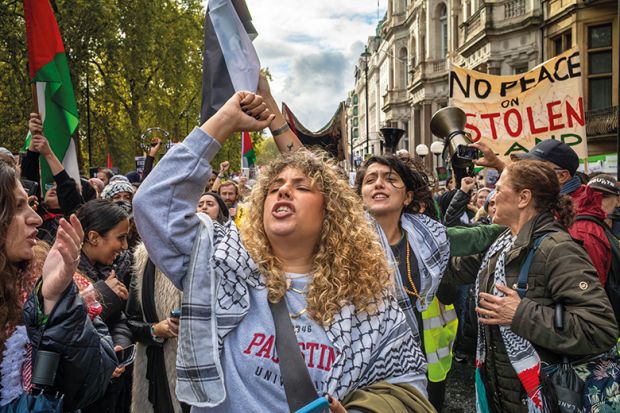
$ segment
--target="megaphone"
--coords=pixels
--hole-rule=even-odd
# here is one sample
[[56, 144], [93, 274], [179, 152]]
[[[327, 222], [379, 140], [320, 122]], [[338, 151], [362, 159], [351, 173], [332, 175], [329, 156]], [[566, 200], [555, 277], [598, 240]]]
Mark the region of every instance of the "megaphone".
[[405, 133], [404, 129], [388, 127], [385, 127], [380, 129], [381, 134], [383, 137], [385, 143], [386, 149], [388, 154], [394, 154], [400, 140]]
[[467, 118], [465, 112], [459, 108], [455, 107], [446, 107], [437, 111], [432, 117], [430, 127], [432, 133], [436, 136], [444, 139], [444, 151], [447, 150], [450, 156], [450, 160], [454, 168], [467, 168], [473, 165], [473, 160], [479, 158], [478, 150], [469, 146], [472, 142], [470, 134], [464, 131]]

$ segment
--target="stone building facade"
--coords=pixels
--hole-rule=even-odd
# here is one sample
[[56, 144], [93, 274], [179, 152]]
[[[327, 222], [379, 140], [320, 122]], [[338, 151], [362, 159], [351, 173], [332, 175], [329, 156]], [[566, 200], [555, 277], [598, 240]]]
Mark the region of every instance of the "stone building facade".
[[[618, 29], [617, 0], [389, 0], [387, 13], [377, 26], [376, 33], [368, 38], [366, 53], [360, 56], [355, 73], [355, 86], [349, 97], [349, 130], [352, 135], [352, 152], [360, 158], [368, 153], [381, 154], [382, 146], [379, 129], [384, 126], [404, 128], [406, 133], [399, 146], [413, 152], [421, 142], [429, 146], [437, 137], [432, 136], [429, 125], [433, 114], [448, 103], [448, 75], [450, 62], [490, 74], [507, 75], [522, 73], [551, 57], [575, 45], [580, 46], [584, 68], [584, 94], [589, 118], [595, 126], [588, 129], [591, 155], [609, 151], [615, 142], [615, 130], [617, 126], [618, 84]], [[429, 167], [436, 162], [431, 155], [425, 159]], [[368, 134], [366, 127], [366, 107], [368, 111]]]

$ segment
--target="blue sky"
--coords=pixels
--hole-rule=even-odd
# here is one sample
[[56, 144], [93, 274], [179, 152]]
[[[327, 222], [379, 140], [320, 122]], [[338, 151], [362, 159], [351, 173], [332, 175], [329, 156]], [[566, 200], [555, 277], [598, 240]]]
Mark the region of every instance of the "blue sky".
[[[246, 0], [253, 18], [253, 22], [259, 34], [254, 43], [263, 67], [269, 67], [273, 77], [271, 87], [275, 100], [286, 102], [302, 123], [312, 130], [318, 130], [331, 118], [339, 102], [346, 99], [347, 92], [354, 86], [354, 66], [369, 36], [376, 31], [378, 0]], [[383, 16], [386, 9], [386, 0], [379, 0], [379, 17]]]

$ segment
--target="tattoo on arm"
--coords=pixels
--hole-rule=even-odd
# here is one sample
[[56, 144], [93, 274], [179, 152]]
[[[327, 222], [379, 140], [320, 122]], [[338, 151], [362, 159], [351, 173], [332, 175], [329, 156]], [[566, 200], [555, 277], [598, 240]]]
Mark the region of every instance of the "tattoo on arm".
[[287, 146], [289, 152], [292, 151], [294, 145], [292, 144], [294, 143], [291, 143], [287, 145]]

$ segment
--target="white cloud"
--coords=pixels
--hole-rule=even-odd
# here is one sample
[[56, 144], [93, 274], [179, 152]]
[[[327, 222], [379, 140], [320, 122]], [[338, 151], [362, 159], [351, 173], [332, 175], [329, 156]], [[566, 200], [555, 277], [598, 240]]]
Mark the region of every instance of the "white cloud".
[[[346, 99], [346, 92], [353, 88], [355, 63], [369, 36], [375, 33], [377, 21], [377, 0], [290, 0], [246, 0], [253, 19], [253, 23], [259, 34], [254, 43], [263, 67], [269, 67], [273, 77], [271, 88], [276, 100], [286, 102], [302, 123], [312, 130], [318, 130], [328, 121], [337, 108], [339, 102]], [[386, 1], [380, 0], [379, 17], [385, 13]]]

